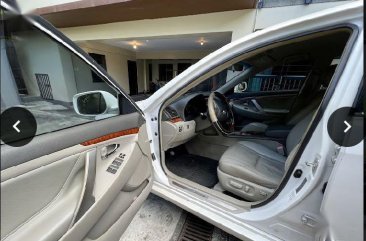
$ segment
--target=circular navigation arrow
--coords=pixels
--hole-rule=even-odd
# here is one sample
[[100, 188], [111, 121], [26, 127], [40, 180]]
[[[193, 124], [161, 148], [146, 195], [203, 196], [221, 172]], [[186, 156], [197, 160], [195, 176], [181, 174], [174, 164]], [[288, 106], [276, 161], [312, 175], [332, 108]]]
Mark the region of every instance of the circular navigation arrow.
[[18, 147], [28, 144], [32, 140], [36, 133], [37, 128], [37, 124], [35, 119], [32, 113], [25, 108], [17, 107], [13, 107], [5, 110], [1, 115], [1, 140], [6, 144], [11, 146]]
[[20, 122], [19, 119], [13, 126], [14, 129], [19, 133], [20, 133], [20, 129], [19, 131], [18, 126]]
[[347, 133], [349, 130], [350, 129], [353, 127], [346, 121], [344, 121], [344, 123], [347, 127], [344, 131], [344, 133]]
[[348, 147], [356, 145], [362, 141], [364, 137], [363, 126], [363, 116], [355, 112], [354, 108], [348, 107], [344, 107], [335, 111], [330, 117], [328, 121], [327, 128], [329, 134], [332, 140], [339, 145], [342, 146]]

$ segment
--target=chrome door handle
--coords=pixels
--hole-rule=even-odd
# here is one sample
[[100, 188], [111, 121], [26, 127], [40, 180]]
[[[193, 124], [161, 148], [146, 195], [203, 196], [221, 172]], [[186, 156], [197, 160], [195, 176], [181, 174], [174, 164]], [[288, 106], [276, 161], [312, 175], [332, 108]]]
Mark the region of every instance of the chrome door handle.
[[101, 155], [102, 159], [106, 159], [107, 158], [111, 155], [116, 152], [120, 145], [118, 144], [111, 144], [107, 146], [106, 146], [101, 149]]

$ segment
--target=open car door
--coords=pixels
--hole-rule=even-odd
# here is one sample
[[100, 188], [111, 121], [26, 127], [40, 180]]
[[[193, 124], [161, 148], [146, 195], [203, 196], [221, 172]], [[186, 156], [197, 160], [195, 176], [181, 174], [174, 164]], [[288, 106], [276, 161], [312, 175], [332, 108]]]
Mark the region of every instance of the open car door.
[[150, 192], [152, 185], [152, 170], [150, 150], [143, 114], [129, 96], [125, 94], [100, 66], [78, 47], [40, 17], [20, 15], [16, 8], [6, 1], [1, 1], [1, 140], [1, 240], [71, 240], [118, 240]]

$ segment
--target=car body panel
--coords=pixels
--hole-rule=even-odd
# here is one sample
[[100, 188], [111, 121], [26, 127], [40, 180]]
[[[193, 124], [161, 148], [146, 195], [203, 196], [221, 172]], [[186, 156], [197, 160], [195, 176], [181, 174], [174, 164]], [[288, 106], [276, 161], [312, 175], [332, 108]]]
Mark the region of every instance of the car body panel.
[[[363, 71], [363, 49], [362, 45], [363, 25], [362, 20], [363, 16], [361, 0], [352, 3], [299, 18], [256, 32], [231, 43], [205, 57], [168, 83], [148, 99], [144, 101], [143, 109], [147, 119], [159, 117], [161, 110], [177, 96], [190, 88], [193, 80], [199, 79], [203, 81], [208, 72], [228, 61], [235, 59], [239, 55], [270, 43], [274, 43], [286, 39], [319, 31], [323, 31], [341, 26], [353, 26], [354, 32], [351, 42], [346, 49], [347, 57], [343, 58], [335, 75], [338, 80], [334, 82], [332, 89], [326, 96], [317, 112], [317, 124], [313, 123], [312, 134], [307, 137], [307, 143], [302, 144], [304, 149], [299, 155], [297, 165], [293, 165], [292, 170], [297, 167], [305, 171], [302, 179], [295, 179], [288, 174], [288, 179], [276, 197], [262, 205], [246, 211], [228, 203], [224, 203], [231, 208], [223, 208], [211, 201], [212, 197], [208, 195], [203, 202], [202, 198], [203, 192], [194, 188], [179, 188], [170, 181], [159, 162], [161, 157], [160, 153], [159, 136], [154, 136], [153, 133], [159, 133], [159, 125], [155, 122], [147, 123], [152, 139], [151, 148], [158, 160], [154, 162], [155, 182], [153, 192], [171, 201], [185, 209], [191, 210], [201, 217], [213, 223], [218, 224], [227, 231], [241, 238], [256, 238], [255, 234], [265, 237], [260, 233], [264, 231], [276, 237], [287, 240], [312, 240], [319, 230], [304, 225], [301, 220], [302, 215], [315, 216], [316, 223], [325, 224], [319, 212], [322, 196], [317, 190], [323, 181], [323, 172], [330, 172], [331, 168], [327, 162], [330, 152], [336, 147], [328, 135], [326, 126], [331, 113], [340, 107], [352, 105], [362, 79]], [[312, 169], [307, 167], [306, 162], [319, 158], [320, 165], [314, 175]], [[294, 191], [304, 180], [305, 176], [308, 183], [302, 187], [301, 192]], [[356, 154], [358, 159], [364, 158], [360, 152]], [[234, 221], [240, 228], [233, 225]]]
[[[78, 47], [47, 23], [37, 18], [29, 17], [28, 20], [35, 26], [78, 56], [122, 94], [136, 109], [136, 118], [129, 122], [126, 116], [115, 117], [91, 123], [92, 127], [105, 124], [105, 130], [89, 130], [88, 134], [63, 146], [58, 143], [47, 143], [47, 135], [36, 137], [34, 141], [43, 139], [44, 150], [33, 150], [23, 147], [22, 151], [2, 150], [2, 158], [8, 159], [3, 163], [12, 163], [2, 167], [1, 191], [3, 195], [1, 207], [3, 229], [1, 235], [2, 240], [32, 240], [61, 238], [61, 240], [118, 240], [126, 227], [151, 190], [156, 194], [195, 214], [234, 235], [245, 240], [312, 240], [318, 236], [320, 241], [328, 239], [328, 233], [305, 224], [303, 217], [311, 217], [316, 224], [327, 225], [323, 216], [330, 218], [329, 211], [321, 208], [323, 196], [319, 191], [321, 184], [329, 178], [333, 167], [328, 161], [337, 146], [329, 138], [326, 126], [330, 115], [338, 108], [352, 105], [362, 80], [363, 68], [363, 24], [362, 1], [356, 2], [310, 15], [258, 31], [231, 43], [205, 57], [169, 82], [146, 100], [135, 103], [122, 90], [109, 75]], [[312, 123], [312, 131], [308, 136], [307, 142], [300, 143], [303, 147], [291, 169], [300, 168], [305, 171], [302, 178], [294, 179], [289, 173], [283, 187], [273, 199], [258, 205], [247, 203], [240, 206], [213, 196], [187, 185], [178, 185], [170, 180], [163, 169], [161, 159], [160, 123], [162, 109], [180, 95], [206, 77], [221, 70], [243, 54], [267, 45], [315, 32], [328, 30], [340, 26], [346, 26], [354, 29], [352, 43], [348, 46], [346, 58], [342, 58], [333, 90], [325, 96], [327, 103], [317, 110], [317, 120]], [[112, 130], [117, 132], [117, 125], [121, 131], [137, 127], [139, 132], [86, 146], [80, 145], [81, 142], [102, 136]], [[124, 163], [115, 176], [106, 176], [105, 170], [120, 152], [126, 155]], [[84, 211], [84, 194], [88, 192], [88, 180], [95, 167], [95, 183], [93, 190], [94, 203], [90, 205]], [[101, 148], [118, 143], [121, 147], [120, 151], [102, 161]], [[59, 131], [60, 144], [68, 137], [67, 131], [81, 134], [84, 130], [82, 126]], [[363, 158], [360, 147], [352, 150], [352, 158], [359, 160]], [[315, 171], [306, 163], [315, 159], [320, 163]], [[336, 222], [330, 224], [333, 229], [342, 225]], [[355, 240], [360, 236], [356, 235], [349, 238]], [[302, 184], [301, 191], [295, 191]], [[2, 6], [8, 5], [2, 2]]]
[[[99, 74], [103, 80], [119, 92], [119, 97], [124, 98], [134, 109], [133, 113], [123, 114], [106, 119], [99, 120], [64, 128], [35, 136], [30, 143], [22, 147], [15, 147], [3, 144], [1, 145], [1, 240], [119, 240], [122, 234], [152, 189], [152, 166], [144, 115], [134, 102], [99, 65], [79, 47], [40, 17], [19, 14], [11, 1], [1, 1], [1, 7], [12, 13], [11, 16], [18, 17], [32, 26], [41, 31], [36, 33], [45, 34], [52, 41], [68, 50], [70, 54], [75, 54], [91, 69]], [[114, 148], [114, 152], [107, 152]]]

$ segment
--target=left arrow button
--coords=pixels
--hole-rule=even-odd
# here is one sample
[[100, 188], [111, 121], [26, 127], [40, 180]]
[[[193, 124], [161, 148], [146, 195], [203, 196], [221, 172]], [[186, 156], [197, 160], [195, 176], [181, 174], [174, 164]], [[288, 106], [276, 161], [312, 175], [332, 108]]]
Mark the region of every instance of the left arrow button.
[[19, 119], [13, 126], [14, 129], [19, 133], [20, 133], [20, 131], [17, 126], [21, 123], [20, 122]]
[[37, 125], [36, 120], [32, 113], [28, 110], [24, 108], [18, 107], [13, 107], [7, 109], [1, 113], [1, 140], [6, 144], [11, 146], [18, 147], [28, 144], [34, 137], [36, 133], [37, 129]]

